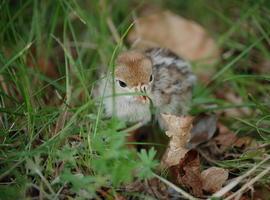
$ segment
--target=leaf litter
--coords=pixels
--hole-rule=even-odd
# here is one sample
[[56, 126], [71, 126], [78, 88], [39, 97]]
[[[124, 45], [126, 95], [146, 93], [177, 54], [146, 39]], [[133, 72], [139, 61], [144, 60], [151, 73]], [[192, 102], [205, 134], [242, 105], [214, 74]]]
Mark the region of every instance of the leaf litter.
[[[207, 132], [205, 127], [201, 124], [206, 121], [213, 126], [209, 128], [216, 127], [216, 117], [206, 118], [199, 118], [204, 122], [199, 122], [198, 118], [196, 121], [197, 126], [193, 128], [193, 122], [194, 118], [190, 116], [179, 117], [172, 115], [162, 115], [167, 124], [168, 130], [165, 134], [170, 137], [170, 141], [167, 149], [161, 161], [162, 165], [171, 168], [171, 172], [176, 179], [177, 183], [186, 187], [190, 189], [195, 196], [199, 197], [203, 197], [203, 190], [210, 192], [214, 192], [222, 186], [228, 177], [228, 171], [226, 176], [222, 179], [213, 179], [209, 174], [213, 171], [212, 175], [218, 172], [225, 171], [224, 169], [214, 168], [215, 170], [209, 168], [210, 170], [201, 172], [201, 166], [199, 153], [195, 150], [186, 148], [190, 141], [191, 135], [191, 130], [203, 130], [200, 132], [202, 137], [199, 137], [199, 131], [196, 132], [195, 136], [202, 139], [203, 142], [208, 140], [213, 136], [215, 128]], [[197, 139], [196, 142], [202, 142]], [[212, 187], [217, 186], [214, 188]]]
[[201, 175], [203, 187], [203, 190], [208, 192], [213, 193], [221, 189], [222, 186], [228, 178], [228, 170], [216, 167], [211, 167], [207, 169], [203, 171], [202, 171]]
[[[211, 166], [219, 160], [225, 159], [232, 147], [236, 147], [244, 151], [250, 144], [253, 138], [247, 137], [240, 138], [219, 121], [217, 114], [202, 114], [196, 117], [188, 116], [178, 116], [163, 114], [162, 116], [167, 126], [167, 130], [165, 133], [169, 138], [169, 143], [161, 159], [161, 169], [168, 169], [171, 176], [171, 181], [180, 186], [184, 187], [197, 197], [205, 197], [205, 195], [213, 194], [221, 188], [229, 178], [229, 170], [217, 167], [218, 166]], [[220, 56], [220, 52], [214, 40], [207, 32], [204, 28], [194, 21], [188, 20], [167, 10], [154, 9], [154, 12], [150, 12], [148, 7], [147, 14], [135, 19], [135, 25], [129, 33], [127, 37], [128, 42], [135, 48], [143, 49], [157, 46], [168, 48], [173, 51], [178, 55], [190, 61], [203, 61], [200, 64], [207, 63], [207, 70], [204, 68], [194, 70], [202, 82], [209, 80], [214, 71], [210, 66], [218, 60]], [[220, 94], [216, 94], [217, 98], [222, 94], [222, 98], [234, 104], [242, 104], [243, 100], [237, 94], [230, 92]], [[243, 108], [229, 109], [224, 110], [226, 117], [246, 115], [250, 115], [250, 110]], [[207, 164], [208, 167], [202, 171], [203, 164]], [[193, 41], [188, 43], [184, 41]], [[223, 113], [216, 112], [220, 115]]]
[[[219, 50], [214, 40], [209, 35], [205, 29], [200, 25], [194, 21], [188, 20], [168, 10], [155, 11], [148, 15], [140, 17], [135, 20], [135, 25], [128, 35], [128, 42], [139, 48], [149, 48], [159, 46], [171, 49], [173, 51], [184, 58], [192, 61], [205, 59], [208, 63], [219, 57]], [[188, 43], [185, 41], [189, 41]]]

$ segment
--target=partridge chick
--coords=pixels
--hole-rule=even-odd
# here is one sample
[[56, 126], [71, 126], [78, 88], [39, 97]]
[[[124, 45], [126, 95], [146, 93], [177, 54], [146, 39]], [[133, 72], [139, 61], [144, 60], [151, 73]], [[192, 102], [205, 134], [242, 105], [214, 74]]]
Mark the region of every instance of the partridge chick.
[[[105, 97], [103, 102], [107, 116], [111, 116], [114, 114], [119, 118], [128, 122], [139, 122], [146, 123], [151, 120], [151, 114], [153, 114], [160, 124], [161, 128], [164, 128], [164, 123], [162, 120], [160, 113], [164, 113], [177, 115], [186, 114], [189, 108], [189, 104], [191, 100], [192, 92], [192, 87], [196, 81], [196, 77], [191, 70], [190, 64], [179, 57], [167, 49], [158, 48], [154, 48], [141, 52], [131, 50], [120, 54], [116, 60], [116, 65], [114, 73], [114, 83], [112, 77], [107, 80], [103, 80], [99, 88], [99, 94], [104, 94]], [[113, 84], [115, 85], [114, 89], [115, 95], [113, 99]], [[153, 106], [155, 113], [151, 112]], [[135, 95], [139, 93], [141, 95]]]

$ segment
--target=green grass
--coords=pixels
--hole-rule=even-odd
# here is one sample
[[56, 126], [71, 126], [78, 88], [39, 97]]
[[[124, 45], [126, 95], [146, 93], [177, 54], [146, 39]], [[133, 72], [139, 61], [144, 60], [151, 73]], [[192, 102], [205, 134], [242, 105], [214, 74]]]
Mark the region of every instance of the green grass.
[[[143, 4], [129, 1], [88, 1], [62, 0], [52, 1], [25, 0], [11, 1], [5, 0], [0, 3], [0, 142], [0, 199], [20, 199], [40, 196], [49, 199], [57, 199], [64, 196], [72, 198], [98, 198], [96, 191], [102, 187], [110, 188], [114, 196], [121, 184], [131, 182], [134, 178], [147, 179], [158, 163], [154, 160], [155, 151], [139, 152], [126, 148], [124, 139], [129, 127], [117, 119], [108, 119], [104, 117], [102, 103], [92, 98], [92, 92], [97, 80], [97, 75], [102, 65], [112, 69], [115, 54], [128, 47], [125, 43], [119, 42], [108, 27], [108, 19], [112, 20], [120, 37], [124, 37], [131, 26], [133, 14], [137, 13]], [[269, 74], [257, 72], [262, 62], [270, 59], [270, 5], [268, 1], [224, 1], [197, 0], [185, 1], [159, 1], [154, 2], [203, 25], [216, 40], [224, 53], [230, 53], [230, 57], [225, 57], [214, 67], [216, 72], [206, 85], [199, 83], [194, 90], [193, 107], [191, 112], [196, 115], [202, 112], [216, 112], [235, 107], [249, 107], [252, 111], [250, 115], [235, 118], [223, 117], [219, 119], [232, 130], [241, 135], [252, 135], [261, 145], [270, 144], [270, 78]], [[218, 162], [221, 166], [230, 169], [239, 175], [244, 173], [269, 155], [269, 147], [262, 151], [247, 152], [237, 159]], [[222, 99], [218, 99], [214, 94], [225, 89], [228, 88], [242, 98], [243, 102], [237, 105]], [[267, 175], [259, 179], [259, 183], [270, 184]], [[43, 70], [31, 66], [39, 66], [41, 62], [47, 62]], [[258, 167], [254, 176], [270, 165]], [[196, 62], [195, 70], [203, 66]], [[206, 107], [212, 103], [216, 106]], [[56, 76], [49, 75], [55, 73], [59, 74]]]

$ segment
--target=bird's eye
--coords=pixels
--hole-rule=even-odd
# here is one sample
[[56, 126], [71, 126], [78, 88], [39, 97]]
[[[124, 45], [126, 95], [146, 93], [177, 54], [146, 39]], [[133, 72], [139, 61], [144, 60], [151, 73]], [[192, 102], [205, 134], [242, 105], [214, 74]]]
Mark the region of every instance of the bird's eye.
[[153, 75], [151, 75], [149, 80], [151, 83], [153, 79]]
[[127, 86], [125, 82], [119, 80], [119, 85], [122, 87], [126, 87]]

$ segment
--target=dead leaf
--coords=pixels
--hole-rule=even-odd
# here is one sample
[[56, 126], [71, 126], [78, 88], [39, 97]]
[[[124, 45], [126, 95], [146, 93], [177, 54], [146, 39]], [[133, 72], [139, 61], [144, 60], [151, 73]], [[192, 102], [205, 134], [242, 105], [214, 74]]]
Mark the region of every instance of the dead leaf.
[[[220, 99], [223, 99], [229, 102], [234, 105], [240, 105], [244, 104], [244, 101], [241, 96], [240, 96], [233, 91], [232, 90], [231, 88], [225, 87], [220, 91], [216, 92], [216, 97]], [[232, 108], [223, 110], [221, 114], [225, 115], [227, 117], [233, 117], [248, 116], [252, 114], [252, 112], [250, 108], [246, 107], [241, 107], [237, 108]]]
[[228, 171], [224, 169], [216, 167], [210, 167], [202, 172], [201, 174], [203, 187], [203, 190], [208, 192], [213, 193], [221, 189], [222, 186], [228, 178]]
[[216, 44], [214, 40], [210, 37], [205, 29], [200, 25], [194, 21], [188, 20], [171, 12], [171, 11], [166, 10], [164, 11], [157, 11], [149, 15], [144, 16], [139, 18], [135, 20], [135, 26], [130, 32], [128, 36], [128, 40], [132, 45], [138, 48], [164, 47], [173, 51], [178, 55], [188, 60], [194, 61], [195, 60], [204, 60], [206, 64], [212, 63], [219, 57], [220, 53]]
[[164, 167], [170, 167], [178, 164], [179, 162], [185, 155], [188, 151], [187, 147], [186, 149], [187, 144], [190, 139], [190, 133], [192, 126], [193, 117], [189, 116], [177, 117], [179, 116], [161, 114], [167, 125], [168, 131], [166, 131], [166, 135], [171, 138], [170, 139], [168, 147], [162, 159], [161, 164]]
[[191, 138], [188, 144], [188, 147], [193, 148], [194, 148], [200, 144], [207, 141], [212, 138], [216, 131], [217, 127], [217, 116], [215, 115], [208, 115], [204, 114], [195, 118], [195, 119], [193, 123], [193, 127], [191, 131]]
[[200, 166], [200, 162], [199, 155], [196, 150], [191, 150], [184, 156], [186, 157], [182, 158], [177, 168], [177, 182], [191, 189], [193, 194], [198, 197], [200, 197], [203, 195], [202, 188], [203, 187], [201, 177]]
[[219, 145], [221, 151], [225, 151], [227, 148], [232, 147], [245, 148], [251, 145], [253, 138], [252, 138], [248, 136], [243, 137], [239, 137], [231, 131], [225, 126], [223, 124], [219, 123], [218, 125], [219, 133], [215, 138], [214, 136], [214, 141], [215, 141], [217, 145]]
[[214, 139], [214, 140], [220, 147], [220, 148], [222, 151], [230, 147], [235, 143], [237, 139], [236, 135], [225, 126], [223, 124], [219, 123], [218, 125], [219, 133]]

